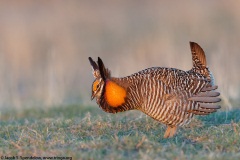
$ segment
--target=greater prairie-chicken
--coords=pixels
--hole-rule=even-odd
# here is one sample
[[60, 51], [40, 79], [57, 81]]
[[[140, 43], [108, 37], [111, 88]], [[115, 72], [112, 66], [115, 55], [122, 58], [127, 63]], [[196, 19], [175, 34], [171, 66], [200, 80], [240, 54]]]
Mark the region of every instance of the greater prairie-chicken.
[[220, 93], [214, 90], [218, 88], [214, 83], [214, 79], [212, 74], [207, 66], [205, 54], [202, 48], [196, 43], [190, 41], [190, 46], [192, 54], [193, 67], [190, 71], [185, 71], [173, 68], [155, 67], [149, 68], [133, 74], [129, 76], [120, 78], [112, 77], [109, 70], [104, 65], [102, 61], [99, 57], [97, 63], [89, 57], [95, 79], [92, 85], [92, 99], [96, 98], [97, 103], [105, 112], [114, 113], [135, 109], [141, 111], [154, 119], [167, 125], [167, 129], [164, 135], [164, 138], [172, 137], [176, 133], [177, 127], [189, 123], [193, 115], [207, 115], [216, 111], [221, 106], [216, 103], [222, 100], [218, 97]]

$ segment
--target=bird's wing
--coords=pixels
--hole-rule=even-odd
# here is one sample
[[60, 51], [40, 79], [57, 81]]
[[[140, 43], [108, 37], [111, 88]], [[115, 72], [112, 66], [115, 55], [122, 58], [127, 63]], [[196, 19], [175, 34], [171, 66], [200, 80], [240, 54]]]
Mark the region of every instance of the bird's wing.
[[[165, 117], [162, 121], [170, 125], [176, 125], [187, 122], [193, 115], [207, 115], [211, 113], [216, 112], [217, 109], [222, 108], [216, 103], [222, 100], [218, 97], [220, 94], [219, 92], [215, 91], [217, 88], [217, 86], [206, 87], [208, 86], [206, 85], [202, 87], [201, 87], [198, 92], [193, 93], [188, 90], [184, 89], [179, 90], [177, 89], [173, 89], [170, 93], [165, 95], [164, 103], [164, 107], [168, 114], [167, 118]], [[191, 84], [196, 87], [197, 85], [195, 84]]]
[[194, 95], [192, 95], [189, 99], [188, 97], [188, 101], [197, 103], [196, 104], [195, 107], [189, 110], [187, 110], [187, 112], [192, 113], [198, 115], [205, 115], [218, 111], [216, 110], [221, 108], [221, 106], [216, 103], [221, 101], [221, 100], [218, 96], [221, 94], [215, 90], [219, 87], [217, 86], [211, 86], [209, 87], [204, 87], [198, 94]]

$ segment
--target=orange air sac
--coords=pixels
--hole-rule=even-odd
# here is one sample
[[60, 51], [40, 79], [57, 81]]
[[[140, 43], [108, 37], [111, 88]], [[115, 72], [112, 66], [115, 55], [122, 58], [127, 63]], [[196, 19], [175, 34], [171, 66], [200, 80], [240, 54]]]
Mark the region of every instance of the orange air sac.
[[113, 107], [117, 107], [125, 103], [126, 91], [125, 89], [114, 82], [109, 80], [106, 81], [105, 92], [105, 97], [108, 104]]

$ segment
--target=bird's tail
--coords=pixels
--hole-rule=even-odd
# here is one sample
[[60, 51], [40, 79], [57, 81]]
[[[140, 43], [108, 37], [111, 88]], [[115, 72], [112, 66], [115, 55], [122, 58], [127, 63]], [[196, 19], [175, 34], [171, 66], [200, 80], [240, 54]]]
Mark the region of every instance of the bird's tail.
[[211, 86], [215, 85], [214, 84], [214, 77], [213, 75], [207, 66], [207, 63], [205, 54], [203, 50], [198, 44], [194, 42], [190, 42], [190, 46], [192, 54], [192, 58], [193, 66], [192, 71], [193, 71], [200, 74], [204, 75], [210, 82]]

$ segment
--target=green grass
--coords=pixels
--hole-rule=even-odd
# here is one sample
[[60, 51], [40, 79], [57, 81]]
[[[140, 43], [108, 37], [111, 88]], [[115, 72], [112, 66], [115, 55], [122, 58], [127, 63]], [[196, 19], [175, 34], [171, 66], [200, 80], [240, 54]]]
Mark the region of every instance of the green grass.
[[54, 107], [47, 109], [38, 109], [10, 110], [12, 109], [2, 111], [0, 118], [0, 156], [33, 156], [40, 157], [48, 156], [71, 157], [74, 159], [160, 159], [173, 159], [177, 160], [192, 159], [198, 160], [213, 159], [240, 159], [240, 110], [236, 109], [231, 111], [222, 111], [208, 116], [198, 117], [191, 123], [187, 126], [179, 129], [175, 137], [168, 139], [163, 139], [163, 135], [165, 131], [165, 126], [137, 111], [132, 111], [116, 114], [109, 114], [102, 111], [97, 107], [91, 107], [72, 105], [74, 106]]

